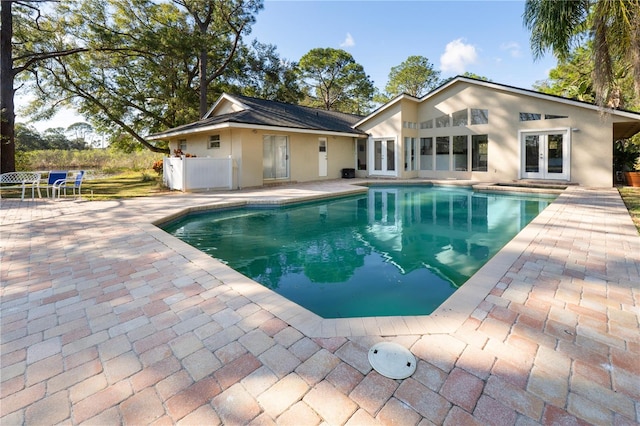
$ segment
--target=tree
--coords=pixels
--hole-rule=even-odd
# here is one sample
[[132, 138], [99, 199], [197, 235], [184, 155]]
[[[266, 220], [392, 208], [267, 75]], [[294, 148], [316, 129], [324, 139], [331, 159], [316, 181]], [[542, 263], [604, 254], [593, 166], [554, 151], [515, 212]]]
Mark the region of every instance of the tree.
[[91, 145], [91, 138], [94, 134], [93, 127], [89, 123], [83, 122], [76, 122], [67, 127], [65, 131], [66, 135], [71, 135], [71, 140], [81, 143], [85, 145]]
[[[201, 118], [205, 115], [208, 109], [207, 88], [214, 80], [222, 75], [234, 56], [244, 34], [249, 32], [249, 28], [255, 21], [254, 15], [263, 7], [262, 0], [173, 0], [177, 4], [183, 6], [189, 13], [195, 24], [196, 33], [199, 86], [199, 114]], [[213, 61], [213, 66], [210, 70], [209, 60]]]
[[300, 85], [307, 97], [305, 104], [326, 109], [350, 113], [361, 114], [368, 112], [374, 91], [373, 83], [366, 74], [362, 66], [355, 61], [351, 54], [343, 50], [328, 48], [315, 48], [306, 53], [299, 61], [297, 71]]
[[206, 112], [206, 108], [219, 94], [233, 61], [242, 45], [242, 37], [248, 34], [254, 13], [263, 5], [259, 0], [84, 0], [80, 2], [59, 2], [47, 22], [52, 28], [50, 37], [41, 43], [54, 45], [88, 46], [75, 56], [53, 58], [40, 64], [32, 79], [31, 89], [39, 94], [32, 105], [31, 116], [45, 117], [53, 113], [52, 107], [62, 104], [69, 105], [88, 118], [97, 132], [107, 134], [111, 141], [127, 145], [132, 143], [139, 144], [155, 152], [168, 152], [166, 145], [149, 143], [144, 137], [148, 134], [197, 120]]
[[[70, 48], [59, 46], [51, 46], [43, 50], [36, 50], [32, 48], [44, 33], [41, 26], [42, 17], [38, 6], [45, 1], [37, 0], [2, 0], [0, 4], [0, 173], [15, 171], [15, 106], [14, 101], [15, 89], [14, 84], [17, 77], [26, 72], [33, 72], [39, 63], [51, 58], [73, 55], [87, 49], [82, 47]], [[14, 13], [18, 27], [14, 30]]]
[[405, 93], [415, 97], [421, 97], [429, 91], [438, 86], [440, 79], [440, 71], [435, 70], [433, 66], [426, 57], [420, 56], [409, 56], [406, 60], [399, 65], [392, 67], [388, 77], [389, 81], [384, 89], [389, 99], [390, 99], [400, 94]]
[[[593, 43], [588, 43], [575, 49], [563, 60], [559, 61], [558, 65], [549, 72], [549, 78], [534, 85], [535, 89], [542, 92], [592, 103], [596, 98], [595, 86], [593, 78], [595, 65], [592, 60], [593, 54]], [[638, 111], [640, 107], [640, 93], [634, 89], [633, 75], [628, 72], [628, 67], [620, 63], [616, 63], [613, 67], [612, 84], [618, 89], [616, 101], [619, 108]]]
[[465, 77], [471, 78], [484, 81], [491, 82], [492, 80], [485, 76], [479, 75], [468, 71], [463, 74], [461, 74]]
[[274, 45], [260, 43], [255, 39], [250, 46], [242, 46], [233, 64], [233, 68], [227, 81], [229, 86], [224, 89], [225, 92], [241, 94], [262, 99], [276, 100], [281, 102], [297, 104], [305, 97], [298, 84], [297, 77], [295, 72], [297, 64], [280, 58]]
[[593, 81], [596, 101], [599, 105], [617, 108], [620, 88], [615, 85], [614, 64], [621, 63], [632, 73], [636, 92], [640, 90], [640, 0], [586, 0], [566, 1], [544, 0], [526, 0], [523, 18], [525, 26], [531, 31], [530, 42], [535, 57], [539, 58], [550, 49], [560, 61], [566, 60], [574, 48], [588, 41], [593, 42], [592, 60], [594, 64]]

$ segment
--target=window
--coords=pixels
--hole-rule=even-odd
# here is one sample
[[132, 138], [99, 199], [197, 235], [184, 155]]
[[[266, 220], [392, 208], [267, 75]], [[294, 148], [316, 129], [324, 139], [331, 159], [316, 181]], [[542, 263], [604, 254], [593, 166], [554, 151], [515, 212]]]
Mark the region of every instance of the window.
[[433, 121], [431, 118], [430, 120], [424, 121], [420, 123], [420, 129], [429, 129], [433, 128]]
[[539, 113], [534, 113], [520, 112], [519, 115], [519, 121], [523, 122], [524, 121], [532, 121], [541, 120], [541, 114]]
[[484, 172], [488, 171], [488, 135], [472, 135], [472, 142], [471, 146], [472, 154], [472, 171], [480, 171]]
[[416, 150], [416, 138], [404, 137], [405, 161], [405, 171], [411, 171], [416, 170], [416, 160], [415, 156]]
[[465, 109], [453, 113], [452, 116], [453, 126], [456, 127], [462, 126], [466, 126], [468, 121], [467, 113], [467, 109]]
[[557, 119], [568, 118], [568, 116], [563, 115], [559, 115], [545, 114], [544, 118], [547, 119]]
[[486, 109], [473, 109], [472, 107], [471, 112], [471, 125], [486, 124], [488, 124], [489, 121], [488, 116], [488, 110]]
[[208, 149], [219, 149], [220, 147], [220, 135], [211, 135], [209, 139]]
[[427, 137], [425, 138], [420, 138], [420, 170], [433, 170], [433, 137]]
[[449, 152], [450, 138], [447, 136], [441, 136], [436, 138], [436, 170], [440, 170], [444, 171], [449, 170]]
[[449, 117], [448, 115], [444, 115], [439, 117], [438, 117], [435, 119], [437, 128], [448, 127], [450, 126], [450, 122]]
[[413, 122], [405, 121], [404, 120], [403, 125], [404, 128], [415, 129], [417, 128], [417, 123]]
[[367, 139], [361, 138], [357, 140], [357, 170], [367, 170]]
[[178, 140], [178, 149], [183, 152], [183, 153], [187, 151], [187, 144], [186, 139], [182, 139]]
[[453, 136], [453, 170], [458, 171], [468, 171], [468, 151], [467, 136]]

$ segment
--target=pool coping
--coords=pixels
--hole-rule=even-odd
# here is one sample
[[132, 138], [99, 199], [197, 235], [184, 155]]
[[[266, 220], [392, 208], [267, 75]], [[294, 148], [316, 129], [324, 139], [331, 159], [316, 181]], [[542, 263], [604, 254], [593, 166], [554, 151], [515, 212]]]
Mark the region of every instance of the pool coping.
[[[547, 224], [559, 207], [558, 201], [564, 191], [557, 192], [543, 191], [559, 196], [550, 204], [431, 314], [414, 316], [385, 316], [325, 319], [247, 277], [228, 266], [162, 230], [159, 226], [191, 213], [247, 206], [283, 205], [363, 193], [378, 182], [356, 183], [353, 189], [280, 200], [255, 200], [222, 202], [185, 208], [150, 223], [140, 225], [145, 231], [164, 244], [215, 277], [222, 283], [300, 331], [309, 337], [327, 338], [341, 337], [441, 334], [451, 334], [478, 309], [478, 305], [487, 297], [539, 233], [540, 229]], [[511, 191], [519, 193], [543, 192], [517, 187]], [[385, 185], [399, 184], [386, 181]], [[462, 186], [459, 182], [453, 185]]]

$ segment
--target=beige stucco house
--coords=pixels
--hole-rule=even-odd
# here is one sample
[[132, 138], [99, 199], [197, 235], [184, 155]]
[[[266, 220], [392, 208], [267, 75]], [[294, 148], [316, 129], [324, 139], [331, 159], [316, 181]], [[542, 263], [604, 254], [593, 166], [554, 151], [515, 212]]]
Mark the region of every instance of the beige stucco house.
[[401, 95], [364, 117], [239, 96], [223, 94], [202, 120], [150, 136], [150, 140], [169, 140], [170, 148], [201, 157], [232, 159], [237, 170], [234, 187], [249, 187], [281, 182], [302, 182], [350, 176], [353, 169], [356, 177], [459, 179], [487, 182], [510, 182], [522, 180], [559, 181], [593, 187], [611, 187], [613, 183], [613, 141], [640, 133], [640, 114], [621, 110], [603, 110], [590, 104], [499, 84], [462, 77], [457, 77], [421, 98]]

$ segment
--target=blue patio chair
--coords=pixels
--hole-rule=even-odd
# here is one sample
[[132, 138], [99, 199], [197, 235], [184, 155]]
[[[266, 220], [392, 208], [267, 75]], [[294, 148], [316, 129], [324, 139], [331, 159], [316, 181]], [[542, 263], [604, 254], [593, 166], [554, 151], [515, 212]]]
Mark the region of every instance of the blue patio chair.
[[[47, 197], [53, 197], [53, 187], [56, 182], [60, 180], [67, 180], [68, 171], [55, 170], [50, 171], [47, 179], [46, 184]], [[51, 195], [49, 194], [51, 189]]]
[[71, 188], [75, 199], [77, 191], [78, 198], [81, 198], [81, 188], [85, 171], [80, 171], [76, 174], [75, 178], [69, 179], [66, 178], [57, 180], [52, 187], [52, 197], [55, 198], [57, 192], [57, 198], [60, 198], [61, 191], [64, 191], [65, 197], [67, 194], [67, 188]]

